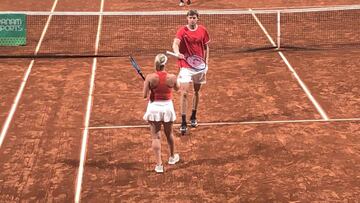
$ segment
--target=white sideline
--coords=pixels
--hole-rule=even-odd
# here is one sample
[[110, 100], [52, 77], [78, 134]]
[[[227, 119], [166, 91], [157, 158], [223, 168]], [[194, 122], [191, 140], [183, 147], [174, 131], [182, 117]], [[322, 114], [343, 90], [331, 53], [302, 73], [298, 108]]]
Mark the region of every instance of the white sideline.
[[[329, 120], [328, 116], [327, 115], [321, 106], [312, 95], [310, 91], [305, 84], [298, 75], [295, 70], [284, 55], [281, 51], [278, 51], [278, 53], [285, 63], [298, 82], [301, 87], [304, 91], [317, 110], [318, 112], [324, 120]], [[255, 13], [252, 13], [252, 17], [253, 16], [255, 20], [263, 31], [272, 45], [275, 47], [276, 47], [276, 45], [272, 38], [268, 33], [265, 28], [257, 17]], [[252, 9], [249, 9], [249, 11], [252, 11]]]
[[[88, 98], [85, 118], [84, 125], [83, 135], [81, 147], [80, 160], [77, 177], [76, 181], [75, 196], [75, 203], [79, 203], [81, 198], [81, 191], [84, 168], [86, 157], [87, 142], [88, 142], [89, 127], [91, 112], [91, 110], [93, 102], [93, 95], [95, 84], [95, 79], [97, 63], [97, 59], [95, 56], [93, 59], [91, 78], [90, 81], [90, 86]], [[99, 44], [101, 32], [102, 20], [103, 16], [101, 14], [99, 17], [95, 47], [95, 55], [99, 54], [98, 53]], [[101, 12], [103, 12], [104, 4], [104, 0], [101, 0], [100, 11]]]
[[[355, 122], [360, 121], [360, 118], [341, 118], [339, 119], [331, 119], [327, 120], [321, 119], [313, 119], [293, 120], [283, 120], [263, 121], [248, 121], [228, 122], [212, 122], [200, 123], [197, 125], [202, 126], [213, 126], [234, 125], [241, 125], [262, 124], [277, 124], [298, 123], [303, 123], [324, 122]], [[115, 129], [136, 128], [147, 128], [150, 126], [148, 125], [117, 125], [113, 126], [100, 126], [88, 127], [89, 130], [96, 130]], [[180, 124], [174, 124], [175, 127], [180, 126]]]
[[[12, 105], [9, 113], [4, 123], [0, 136], [0, 149], [5, 138], [13, 117], [15, 113], [20, 100], [25, 87], [35, 61], [36, 60], [32, 59], [27, 69], [23, 78], [19, 89]], [[40, 49], [43, 40], [51, 20], [52, 16], [51, 14], [50, 14], [43, 30], [41, 36], [34, 53], [35, 57], [37, 55]], [[58, 0], [55, 0], [51, 10], [52, 13], [55, 10]]]

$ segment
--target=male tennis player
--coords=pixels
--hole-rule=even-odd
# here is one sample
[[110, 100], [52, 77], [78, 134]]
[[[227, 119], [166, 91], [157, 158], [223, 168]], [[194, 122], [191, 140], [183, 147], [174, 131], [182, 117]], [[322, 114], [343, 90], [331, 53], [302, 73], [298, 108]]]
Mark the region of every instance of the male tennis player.
[[[209, 58], [209, 47], [208, 45], [210, 41], [209, 35], [205, 27], [197, 24], [199, 17], [199, 13], [195, 10], [191, 10], [187, 12], [187, 25], [180, 27], [177, 32], [176, 36], [173, 42], [173, 52], [177, 55], [178, 59], [178, 65], [180, 70], [178, 75], [178, 79], [180, 83], [181, 96], [180, 99], [180, 109], [181, 113], [182, 121], [180, 128], [181, 135], [187, 133], [187, 123], [186, 118], [187, 104], [187, 100], [188, 90], [191, 82], [193, 83], [194, 93], [193, 97], [192, 110], [192, 114], [190, 120], [191, 127], [197, 127], [197, 120], [196, 116], [199, 100], [199, 92], [201, 85], [206, 83], [206, 75], [208, 68], [207, 66]], [[194, 55], [199, 56], [203, 58], [206, 64], [206, 68], [200, 71], [191, 68], [189, 64], [186, 62], [185, 58]]]
[[160, 135], [161, 123], [164, 127], [164, 132], [166, 136], [170, 151], [170, 156], [167, 164], [175, 164], [180, 160], [179, 155], [174, 153], [174, 143], [172, 127], [176, 117], [172, 100], [172, 89], [179, 90], [179, 84], [175, 75], [169, 74], [165, 71], [165, 65], [167, 61], [167, 57], [163, 54], [158, 54], [155, 58], [154, 66], [156, 71], [157, 72], [147, 75], [144, 82], [143, 93], [144, 98], [148, 98], [151, 89], [153, 101], [149, 101], [146, 112], [142, 119], [146, 120], [150, 125], [150, 129], [152, 137], [152, 148], [155, 154], [156, 160], [156, 164], [155, 171], [159, 173], [163, 173], [164, 169], [161, 158], [161, 144]]

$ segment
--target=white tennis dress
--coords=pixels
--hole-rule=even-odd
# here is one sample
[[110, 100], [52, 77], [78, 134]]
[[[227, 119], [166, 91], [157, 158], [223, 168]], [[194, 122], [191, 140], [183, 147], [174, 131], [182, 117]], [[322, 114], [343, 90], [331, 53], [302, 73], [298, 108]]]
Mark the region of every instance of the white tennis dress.
[[151, 102], [149, 101], [145, 114], [143, 117], [144, 120], [149, 121], [155, 121], [172, 122], [176, 120], [176, 116], [172, 100], [171, 101], [172, 95], [171, 88], [169, 88], [166, 84], [166, 80], [167, 74], [168, 73], [159, 71], [156, 73], [159, 77], [159, 83], [155, 89], [153, 90], [154, 92], [154, 97], [155, 101]]
[[161, 101], [157, 101], [151, 102], [149, 101], [146, 112], [145, 113], [143, 117], [144, 120], [149, 121], [157, 121], [172, 122], [176, 120], [176, 116], [172, 100], [165, 100]]

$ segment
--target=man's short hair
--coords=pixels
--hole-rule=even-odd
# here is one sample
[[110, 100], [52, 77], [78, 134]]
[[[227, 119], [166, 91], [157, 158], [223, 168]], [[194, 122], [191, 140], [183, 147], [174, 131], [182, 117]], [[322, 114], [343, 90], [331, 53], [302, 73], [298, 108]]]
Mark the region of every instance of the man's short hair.
[[192, 16], [196, 15], [197, 17], [198, 18], [199, 18], [199, 14], [197, 10], [190, 10], [187, 12], [187, 16]]

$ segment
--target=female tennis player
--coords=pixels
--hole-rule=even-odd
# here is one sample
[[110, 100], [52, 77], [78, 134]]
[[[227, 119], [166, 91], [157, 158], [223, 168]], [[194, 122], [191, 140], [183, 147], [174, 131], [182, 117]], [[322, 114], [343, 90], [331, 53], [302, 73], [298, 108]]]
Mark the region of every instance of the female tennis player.
[[176, 76], [172, 74], [168, 74], [165, 70], [165, 66], [167, 61], [166, 55], [162, 54], [158, 54], [155, 58], [154, 66], [156, 71], [157, 72], [147, 75], [144, 82], [143, 93], [144, 98], [150, 97], [146, 112], [142, 119], [146, 120], [150, 125], [150, 129], [152, 137], [152, 148], [155, 154], [156, 160], [156, 164], [155, 171], [161, 174], [164, 170], [161, 157], [161, 144], [160, 135], [161, 125], [165, 126], [164, 127], [164, 133], [165, 133], [170, 151], [170, 156], [167, 164], [174, 164], [178, 162], [180, 158], [179, 155], [174, 153], [174, 143], [172, 127], [176, 117], [172, 100], [172, 89], [179, 90], [179, 84]]
[[[180, 99], [180, 108], [182, 119], [180, 130], [181, 134], [185, 134], [187, 131], [187, 123], [186, 119], [187, 103], [187, 96], [189, 87], [191, 82], [193, 83], [194, 94], [193, 98], [192, 109], [192, 114], [190, 120], [191, 127], [197, 127], [197, 120], [196, 116], [199, 100], [199, 92], [202, 84], [206, 84], [206, 74], [208, 69], [209, 53], [209, 47], [208, 45], [210, 41], [209, 35], [205, 27], [197, 24], [199, 17], [199, 13], [195, 10], [191, 10], [187, 12], [187, 25], [183, 26], [177, 31], [176, 36], [173, 42], [173, 51], [178, 58], [178, 65], [180, 70], [178, 75], [178, 79], [180, 83], [181, 96]], [[201, 57], [204, 61], [206, 65], [206, 68], [200, 71], [199, 70], [195, 70], [187, 63], [186, 59], [192, 56]]]

